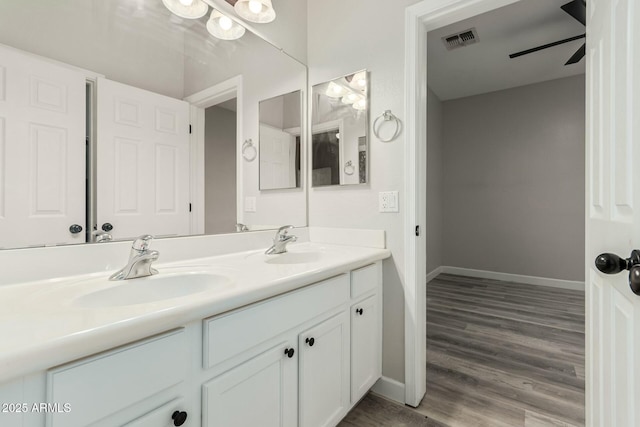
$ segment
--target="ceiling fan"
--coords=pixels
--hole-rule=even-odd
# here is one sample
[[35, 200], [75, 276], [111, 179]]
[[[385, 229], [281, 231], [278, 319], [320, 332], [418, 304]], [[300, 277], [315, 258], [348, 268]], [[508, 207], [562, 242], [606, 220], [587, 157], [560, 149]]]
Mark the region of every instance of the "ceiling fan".
[[[573, 0], [561, 6], [561, 8], [575, 19], [584, 25], [586, 25], [586, 0]], [[586, 34], [579, 35], [529, 49], [508, 55], [511, 59], [525, 55], [562, 44], [587, 37]], [[577, 63], [585, 56], [586, 50], [586, 42], [575, 52], [565, 64], [566, 65]]]

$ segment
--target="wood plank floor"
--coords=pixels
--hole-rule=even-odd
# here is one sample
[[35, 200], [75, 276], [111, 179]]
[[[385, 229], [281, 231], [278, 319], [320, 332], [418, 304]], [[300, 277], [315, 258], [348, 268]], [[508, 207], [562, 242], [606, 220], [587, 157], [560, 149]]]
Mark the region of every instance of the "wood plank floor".
[[428, 392], [418, 408], [400, 406], [373, 395], [367, 397], [341, 422], [340, 427], [362, 426], [537, 427], [576, 427], [584, 425], [584, 292], [442, 274], [427, 284], [427, 372]]

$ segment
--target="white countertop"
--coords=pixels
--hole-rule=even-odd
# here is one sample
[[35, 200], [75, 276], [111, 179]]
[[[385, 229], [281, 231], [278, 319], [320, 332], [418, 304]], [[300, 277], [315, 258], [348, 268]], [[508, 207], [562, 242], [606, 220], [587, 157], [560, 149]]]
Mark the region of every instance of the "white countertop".
[[0, 382], [36, 372], [178, 327], [190, 322], [208, 317], [287, 292], [388, 257], [391, 252], [386, 249], [314, 243], [300, 243], [288, 245], [290, 254], [315, 253], [318, 259], [308, 261], [302, 256], [293, 264], [272, 264], [264, 261], [280, 255], [266, 257], [262, 249], [163, 264], [153, 264], [160, 271], [158, 276], [192, 272], [214, 273], [229, 279], [229, 283], [219, 288], [174, 298], [145, 303], [99, 307], [88, 307], [79, 300], [90, 293], [124, 284], [134, 286], [147, 278], [116, 282], [106, 280], [112, 272], [105, 272], [11, 285], [0, 286]]

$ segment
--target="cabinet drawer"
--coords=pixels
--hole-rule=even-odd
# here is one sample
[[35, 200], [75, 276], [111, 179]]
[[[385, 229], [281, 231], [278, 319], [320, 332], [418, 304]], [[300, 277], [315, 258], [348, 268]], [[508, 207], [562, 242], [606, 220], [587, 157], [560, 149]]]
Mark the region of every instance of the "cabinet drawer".
[[349, 277], [347, 273], [336, 277], [271, 300], [226, 315], [204, 320], [203, 368], [208, 369], [222, 362], [238, 355], [270, 339], [347, 301], [349, 297]]
[[187, 412], [187, 416], [186, 420], [182, 426], [187, 427], [194, 424], [189, 421], [199, 418], [192, 414], [188, 413], [185, 409], [185, 402], [183, 398], [177, 398], [131, 422], [124, 425], [123, 427], [172, 427], [175, 425], [172, 416], [175, 412]]
[[188, 348], [184, 330], [180, 329], [169, 333], [51, 370], [47, 374], [47, 402], [61, 405], [70, 404], [70, 412], [48, 413], [46, 427], [65, 427], [86, 426], [91, 424], [182, 382], [185, 376], [188, 359]]
[[368, 292], [376, 289], [379, 283], [378, 268], [378, 264], [371, 264], [371, 265], [355, 270], [351, 272], [351, 298], [355, 298]]

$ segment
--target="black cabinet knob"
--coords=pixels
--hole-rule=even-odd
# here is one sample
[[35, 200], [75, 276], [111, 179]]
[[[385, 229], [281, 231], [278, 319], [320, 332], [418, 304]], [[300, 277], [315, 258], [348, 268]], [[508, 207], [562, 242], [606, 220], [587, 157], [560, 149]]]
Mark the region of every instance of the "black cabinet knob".
[[357, 308], [356, 311], [357, 314], [362, 315], [363, 313], [363, 309], [361, 308]]
[[69, 231], [73, 234], [77, 234], [81, 232], [82, 232], [83, 228], [82, 226], [77, 224], [74, 224], [69, 227]]
[[314, 345], [315, 341], [316, 340], [312, 337], [310, 338], [306, 338], [305, 342], [311, 347]]
[[113, 230], [113, 225], [109, 223], [104, 223], [101, 227], [103, 231], [107, 232], [111, 232], [109, 231]]
[[293, 348], [289, 348], [284, 350], [284, 354], [289, 358], [292, 358], [294, 356], [295, 352]]
[[187, 412], [181, 411], [176, 411], [172, 414], [172, 418], [174, 426], [182, 426], [186, 421], [188, 416]]

